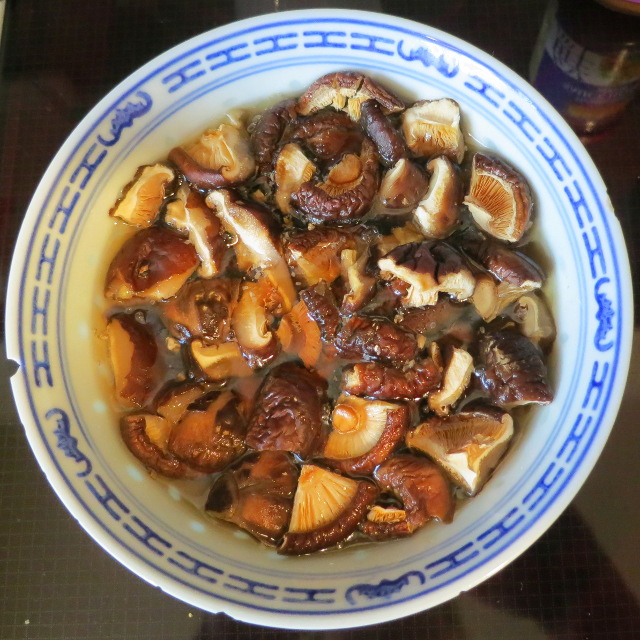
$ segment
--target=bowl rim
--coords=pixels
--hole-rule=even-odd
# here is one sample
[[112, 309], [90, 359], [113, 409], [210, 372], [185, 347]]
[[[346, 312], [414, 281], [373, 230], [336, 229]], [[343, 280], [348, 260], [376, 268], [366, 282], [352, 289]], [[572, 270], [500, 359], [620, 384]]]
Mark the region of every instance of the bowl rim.
[[[88, 124], [119, 102], [124, 92], [147, 78], [148, 74], [165, 64], [176, 60], [183, 51], [191, 52], [197, 44], [257, 26], [276, 26], [281, 21], [301, 19], [352, 19], [385, 27], [398, 25], [421, 36], [444, 42], [464, 57], [473, 56], [488, 63], [492, 71], [503, 77], [519, 92], [536, 97], [536, 103], [547, 110], [583, 166], [588, 170], [598, 195], [608, 208], [611, 245], [615, 248], [619, 267], [617, 276], [628, 303], [622, 320], [620, 355], [617, 372], [619, 381], [608, 401], [601, 431], [562, 493], [518, 539], [501, 553], [501, 561], [465, 582], [464, 589], [470, 589], [500, 570], [531, 546], [563, 511], [583, 484], [599, 456], [611, 429], [621, 400], [630, 359], [633, 327], [632, 293], [630, 271], [623, 235], [606, 194], [606, 188], [592, 160], [577, 137], [561, 119], [550, 104], [512, 70], [488, 54], [455, 36], [421, 23], [381, 13], [342, 9], [305, 9], [256, 16], [214, 28], [178, 44], [157, 56], [125, 78], [93, 107], [74, 129], [50, 163], [34, 194], [24, 219], [11, 263], [6, 306], [7, 329], [5, 339], [8, 357], [20, 363], [19, 326], [19, 293], [30, 232], [34, 225], [40, 203], [50, 188], [54, 170], [80, 141]], [[39, 436], [31, 424], [33, 407], [28, 396], [28, 385], [18, 371], [11, 379], [15, 401], [30, 444], [41, 467], [58, 496], [79, 523], [103, 549], [142, 578], [184, 601], [189, 602], [209, 611], [213, 611], [210, 595], [198, 600], [193, 592], [178, 585], [157, 583], [158, 574], [132, 554], [118, 546], [85, 511], [82, 505], [70, 493]], [[325, 616], [322, 626], [309, 626], [303, 622], [319, 622], [310, 616], [305, 620], [295, 613], [280, 614], [269, 611], [264, 617], [252, 611], [248, 620], [246, 608], [229, 603], [221, 605], [225, 612], [240, 620], [285, 628], [344, 628], [394, 619], [434, 606], [455, 597], [463, 589], [455, 583], [443, 586], [431, 594], [418, 596], [409, 602], [395, 603], [371, 611], [371, 619], [363, 622], [361, 612], [340, 615], [335, 622]]]

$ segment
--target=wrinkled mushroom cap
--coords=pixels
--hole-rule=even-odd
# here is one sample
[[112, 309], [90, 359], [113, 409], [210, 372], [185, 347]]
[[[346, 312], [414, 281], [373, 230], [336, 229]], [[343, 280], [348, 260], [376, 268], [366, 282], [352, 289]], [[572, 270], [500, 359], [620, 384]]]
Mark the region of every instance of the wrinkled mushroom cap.
[[457, 163], [461, 163], [465, 150], [464, 140], [460, 126], [460, 109], [458, 103], [447, 98], [436, 100], [428, 100], [417, 102], [402, 114], [402, 130], [408, 146], [416, 156], [429, 157], [436, 155], [446, 155]]
[[529, 224], [532, 203], [529, 185], [521, 174], [498, 158], [476, 153], [473, 160], [469, 192], [464, 201], [478, 226], [497, 239], [509, 242], [516, 242], [521, 239]]
[[494, 408], [467, 409], [462, 412], [445, 417], [432, 416], [414, 430], [407, 434], [406, 441], [408, 447], [422, 451], [443, 467], [450, 477], [472, 496], [480, 490], [506, 450], [513, 434], [513, 420], [509, 414]]
[[337, 110], [345, 110], [354, 121], [360, 120], [360, 108], [362, 103], [372, 99], [379, 103], [385, 114], [393, 113], [403, 109], [404, 105], [400, 99], [366, 76], [355, 72], [344, 71], [327, 74], [316, 80], [298, 100], [298, 112], [302, 115], [309, 115], [329, 106]]

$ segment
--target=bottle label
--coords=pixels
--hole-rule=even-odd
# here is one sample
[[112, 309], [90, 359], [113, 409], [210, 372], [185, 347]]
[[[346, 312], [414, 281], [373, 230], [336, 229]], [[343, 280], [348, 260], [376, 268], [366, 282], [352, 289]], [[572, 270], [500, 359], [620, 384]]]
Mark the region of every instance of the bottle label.
[[573, 124], [592, 123], [586, 128], [592, 128], [595, 123], [612, 119], [623, 109], [633, 96], [640, 83], [640, 61], [624, 55], [605, 56], [586, 49], [571, 38], [562, 28], [554, 17], [547, 25], [548, 32], [545, 36], [544, 46], [533, 85]]

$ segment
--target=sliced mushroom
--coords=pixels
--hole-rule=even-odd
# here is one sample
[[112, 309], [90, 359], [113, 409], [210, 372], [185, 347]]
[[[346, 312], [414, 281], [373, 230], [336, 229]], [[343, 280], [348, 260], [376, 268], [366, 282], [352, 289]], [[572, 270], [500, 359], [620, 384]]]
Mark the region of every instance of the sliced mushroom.
[[200, 279], [192, 280], [184, 284], [175, 296], [162, 304], [163, 315], [168, 321], [168, 328], [172, 335], [179, 339], [200, 338], [210, 342], [217, 342], [225, 340], [229, 334], [231, 316], [238, 300], [240, 284], [240, 278], [220, 277], [206, 280]]
[[143, 228], [149, 227], [157, 218], [164, 200], [168, 193], [169, 186], [175, 178], [175, 174], [172, 169], [162, 164], [153, 165], [140, 167], [133, 180], [123, 191], [123, 195], [116, 203], [109, 213], [129, 224]]
[[330, 288], [325, 283], [321, 283], [310, 288], [305, 289], [300, 292], [300, 298], [304, 302], [308, 314], [317, 324], [320, 330], [322, 340], [331, 345], [334, 343], [338, 330], [340, 322], [340, 316], [334, 296]]
[[423, 171], [413, 162], [403, 157], [385, 174], [381, 182], [378, 197], [384, 208], [391, 210], [408, 211], [414, 208], [425, 195], [429, 186], [429, 182]]
[[508, 445], [513, 434], [513, 420], [509, 414], [494, 407], [467, 408], [462, 412], [446, 417], [431, 416], [414, 430], [408, 433], [406, 439], [407, 446], [425, 453], [442, 466], [456, 484], [462, 487], [471, 495], [475, 495], [484, 485], [491, 472], [497, 465]]
[[[169, 425], [173, 426], [180, 420], [190, 405], [207, 393], [216, 389], [217, 384], [209, 382], [198, 382], [190, 380], [180, 381], [173, 380], [162, 388], [162, 390], [154, 397], [153, 406], [157, 414], [166, 420]], [[164, 448], [166, 450], [166, 441]]]
[[[216, 129], [209, 129], [202, 134], [198, 141], [182, 150], [178, 148], [173, 150], [168, 157], [178, 166], [187, 179], [198, 188], [208, 189], [242, 182], [254, 174], [256, 164], [251, 150], [249, 138], [241, 122], [233, 118], [230, 122], [221, 123]], [[217, 173], [222, 180], [212, 179], [213, 184], [209, 182]], [[195, 166], [205, 170], [197, 172], [193, 170]], [[187, 158], [191, 160], [192, 164], [185, 162]]]
[[492, 331], [481, 336], [477, 345], [476, 376], [493, 402], [507, 409], [526, 404], [547, 404], [553, 400], [553, 393], [546, 379], [547, 371], [539, 350], [526, 336], [510, 331]]
[[304, 301], [300, 300], [294, 306], [282, 319], [276, 333], [284, 351], [288, 353], [298, 355], [306, 367], [313, 367], [317, 363], [322, 351], [321, 330], [317, 322], [309, 316], [309, 311]]
[[231, 325], [240, 348], [249, 365], [254, 369], [263, 367], [277, 356], [280, 350], [279, 343], [274, 331], [269, 330], [269, 320], [265, 306], [265, 301], [261, 299], [262, 288], [259, 283], [245, 281], [242, 285], [239, 300], [233, 311], [231, 318]]
[[395, 368], [375, 362], [361, 363], [348, 366], [343, 371], [341, 388], [343, 392], [358, 396], [364, 396], [384, 400], [399, 400], [422, 399], [439, 388], [441, 380], [441, 370], [430, 358], [423, 360], [406, 370]]
[[361, 103], [372, 99], [379, 103], [385, 114], [394, 113], [404, 109], [404, 105], [400, 99], [366, 76], [355, 72], [343, 71], [328, 74], [316, 80], [298, 100], [298, 112], [303, 115], [309, 115], [329, 106], [337, 110], [345, 110], [354, 121], [360, 120]]
[[401, 245], [408, 244], [412, 242], [421, 242], [425, 240], [424, 234], [411, 222], [406, 222], [404, 225], [393, 228], [390, 234], [378, 238], [376, 245], [377, 250], [379, 255], [384, 256], [397, 247]]
[[191, 356], [202, 372], [211, 380], [224, 380], [230, 377], [246, 377], [252, 375], [253, 371], [244, 358], [237, 342], [228, 341], [220, 344], [206, 344], [201, 340], [192, 340], [189, 345]]
[[402, 158], [406, 158], [409, 152], [400, 132], [395, 128], [384, 114], [382, 107], [376, 100], [366, 100], [361, 105], [361, 113], [360, 122], [365, 132], [374, 143], [382, 163], [389, 168], [396, 165]]
[[461, 348], [453, 347], [448, 363], [444, 371], [442, 386], [439, 390], [431, 394], [429, 398], [429, 408], [434, 411], [439, 415], [448, 415], [451, 406], [459, 400], [469, 384], [474, 369], [473, 358], [467, 351]]
[[113, 374], [116, 397], [121, 404], [131, 407], [141, 407], [145, 405], [157, 387], [160, 376], [158, 347], [152, 331], [149, 326], [137, 321], [135, 315], [119, 313], [111, 317], [107, 325], [107, 333], [109, 344], [109, 351]]
[[297, 555], [309, 553], [335, 545], [347, 539], [357, 528], [377, 494], [377, 490], [373, 483], [364, 480], [358, 481], [344, 477], [315, 465], [306, 464], [302, 466], [295, 495], [289, 528], [278, 550], [280, 554]]
[[134, 299], [160, 300], [172, 297], [195, 271], [200, 263], [194, 247], [172, 231], [161, 227], [151, 227], [141, 230], [125, 242], [110, 264], [107, 274], [105, 286], [105, 295], [110, 298], [122, 301]]
[[439, 156], [434, 158], [427, 164], [427, 168], [431, 175], [428, 188], [422, 199], [413, 213], [413, 221], [426, 237], [438, 239], [444, 238], [451, 234], [458, 222], [458, 214], [462, 193], [461, 181], [457, 170], [448, 158], [444, 156]]
[[394, 277], [410, 285], [401, 303], [406, 307], [418, 307], [437, 304], [439, 292], [448, 293], [456, 300], [466, 300], [473, 294], [475, 280], [471, 272], [465, 265], [459, 254], [449, 245], [445, 243], [416, 242], [398, 246], [377, 262], [385, 280]]
[[385, 460], [403, 439], [410, 419], [408, 406], [376, 400], [368, 400], [348, 395], [341, 395], [336, 401], [332, 416], [332, 429], [328, 436], [323, 453], [326, 463], [334, 468], [349, 474], [370, 475], [378, 465]]
[[119, 218], [129, 224], [143, 228], [151, 225], [159, 215], [160, 209], [165, 197], [168, 195], [171, 184], [175, 178], [175, 173], [171, 168], [159, 163], [154, 165], [147, 165], [139, 167], [132, 181], [125, 186], [120, 197], [109, 211], [109, 215]]
[[402, 130], [408, 146], [415, 155], [421, 157], [430, 157], [436, 155], [445, 155], [459, 164], [463, 158], [465, 150], [464, 140], [460, 125], [460, 108], [457, 102], [448, 98], [434, 100], [426, 100], [417, 102], [402, 114]]
[[167, 450], [168, 439], [173, 425], [163, 417], [147, 413], [138, 413], [123, 416], [120, 421], [120, 430], [122, 438], [128, 449], [149, 469], [169, 478], [193, 478], [199, 476], [200, 472], [178, 459]]
[[344, 113], [326, 110], [303, 119], [293, 128], [290, 134], [291, 139], [304, 144], [315, 157], [321, 160], [335, 161], [345, 154], [356, 153], [360, 150], [363, 139], [363, 130]]
[[350, 155], [334, 167], [324, 183], [305, 182], [291, 197], [294, 207], [302, 217], [310, 222], [319, 224], [326, 223], [334, 224], [354, 222], [360, 220], [370, 208], [378, 190], [379, 168], [376, 151], [370, 140], [364, 139], [360, 157]]
[[221, 234], [221, 225], [219, 220], [211, 210], [207, 207], [201, 194], [192, 191], [185, 185], [176, 192], [176, 198], [167, 205], [164, 219], [165, 223], [177, 230], [186, 233], [200, 260], [198, 275], [203, 278], [209, 278], [222, 273], [227, 246]]
[[521, 239], [529, 224], [532, 202], [530, 188], [525, 178], [512, 167], [496, 157], [475, 153], [473, 160], [469, 192], [464, 201], [478, 226], [497, 239], [509, 242], [516, 242]]
[[354, 315], [343, 324], [336, 337], [335, 346], [344, 358], [350, 359], [373, 360], [395, 364], [401, 364], [416, 359], [419, 349], [418, 342], [414, 334], [400, 327], [386, 318], [372, 318]]
[[205, 505], [205, 511], [210, 515], [235, 524], [244, 529], [259, 540], [271, 546], [276, 546], [286, 531], [290, 518], [297, 482], [298, 470], [287, 452], [273, 451], [251, 452], [232, 467], [219, 476], [212, 486]]
[[554, 341], [556, 334], [556, 329], [552, 314], [549, 308], [542, 297], [533, 293], [519, 297], [515, 303], [510, 315], [519, 325], [521, 332], [534, 343], [544, 348]]
[[367, 272], [367, 267], [369, 260], [369, 253], [368, 249], [364, 251], [358, 257], [358, 252], [354, 249], [345, 249], [340, 253], [343, 279], [347, 287], [343, 300], [341, 308], [342, 313], [348, 315], [355, 313], [371, 300], [375, 292], [376, 282], [376, 278]]
[[330, 284], [341, 275], [341, 267], [340, 256], [343, 249], [355, 248], [356, 242], [354, 230], [338, 228], [319, 227], [311, 230], [298, 230], [293, 232], [286, 238], [285, 243], [287, 260], [297, 279], [301, 280], [306, 286], [312, 286], [322, 281]]
[[261, 268], [277, 288], [282, 297], [284, 311], [288, 311], [293, 305], [296, 298], [296, 294], [287, 265], [282, 253], [279, 236], [273, 225], [273, 219], [268, 211], [256, 205], [246, 203], [241, 200], [230, 191], [225, 189], [218, 189], [209, 193], [206, 199], [207, 204], [215, 210], [223, 225], [227, 231], [237, 237], [242, 242], [244, 250], [250, 255], [255, 267]]
[[446, 524], [452, 520], [455, 506], [447, 479], [439, 468], [427, 459], [408, 454], [396, 454], [381, 464], [375, 471], [374, 476], [382, 490], [391, 492], [401, 500], [405, 514], [404, 520], [399, 514], [390, 522], [379, 522], [368, 518], [361, 526], [362, 532], [374, 539], [384, 539], [409, 536], [433, 517]]
[[276, 186], [275, 201], [277, 206], [283, 213], [288, 214], [292, 213], [292, 208], [290, 204], [291, 193], [297, 192], [302, 184], [311, 180], [316, 171], [316, 166], [307, 157], [299, 146], [294, 143], [287, 143], [278, 154], [275, 166], [275, 178]]
[[297, 116], [296, 99], [286, 99], [267, 110], [262, 114], [256, 123], [251, 135], [251, 140], [257, 163], [259, 173], [263, 175], [268, 174], [273, 170], [273, 162], [274, 156], [287, 125]]
[[240, 397], [229, 391], [212, 391], [193, 402], [171, 432], [168, 442], [168, 450], [174, 455], [194, 468], [205, 473], [212, 473], [220, 471], [244, 452], [245, 448], [244, 437], [246, 429], [246, 422], [241, 412]]
[[327, 384], [321, 377], [292, 362], [288, 362], [274, 368], [264, 378], [254, 402], [254, 407], [250, 418], [246, 441], [248, 446], [258, 450], [279, 450], [288, 451], [298, 454], [304, 459], [321, 450], [326, 436], [325, 417]]

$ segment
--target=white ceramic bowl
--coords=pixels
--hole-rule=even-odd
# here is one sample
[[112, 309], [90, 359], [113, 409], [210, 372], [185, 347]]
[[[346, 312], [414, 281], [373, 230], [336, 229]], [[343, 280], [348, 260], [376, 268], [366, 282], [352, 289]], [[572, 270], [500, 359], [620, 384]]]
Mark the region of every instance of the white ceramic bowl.
[[[602, 181], [586, 152], [553, 108], [519, 77], [491, 57], [460, 40], [426, 26], [393, 17], [361, 12], [312, 10], [262, 16], [215, 29], [168, 51], [129, 77], [100, 102], [77, 127], [52, 162], [36, 192], [25, 219], [11, 268], [7, 325], [8, 354], [21, 365], [12, 382], [17, 405], [31, 445], [52, 486], [73, 515], [104, 549], [148, 582], [193, 605], [253, 623], [290, 628], [325, 629], [358, 626], [397, 618], [434, 606], [481, 582], [519, 555], [543, 533], [573, 498], [597, 459], [613, 423], [627, 375], [632, 327], [632, 292], [624, 242]], [[535, 191], [537, 239], [548, 257], [548, 286], [558, 326], [558, 339], [550, 367], [557, 398], [550, 406], [536, 410], [489, 485], [457, 513], [453, 524], [428, 526], [409, 539], [295, 558], [277, 556], [240, 532], [205, 519], [176, 489], [151, 479], [121, 443], [110, 396], [104, 350], [95, 334], [105, 269], [114, 249], [113, 226], [106, 212], [138, 166], [164, 156], [171, 147], [198, 134], [230, 108], [298, 94], [316, 77], [339, 68], [363, 70], [410, 100], [450, 96], [461, 104], [465, 128], [478, 145], [496, 151], [525, 173]]]

